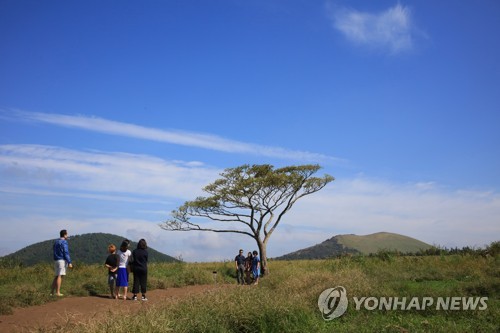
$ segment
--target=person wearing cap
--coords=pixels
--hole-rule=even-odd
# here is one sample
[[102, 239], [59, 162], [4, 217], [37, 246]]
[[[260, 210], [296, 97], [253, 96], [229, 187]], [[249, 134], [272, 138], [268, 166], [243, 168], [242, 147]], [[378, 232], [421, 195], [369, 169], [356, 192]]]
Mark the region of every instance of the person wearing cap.
[[245, 281], [244, 281], [245, 261], [246, 257], [243, 255], [243, 251], [241, 248], [238, 255], [235, 258], [235, 262], [237, 274], [237, 280], [238, 284], [244, 285]]

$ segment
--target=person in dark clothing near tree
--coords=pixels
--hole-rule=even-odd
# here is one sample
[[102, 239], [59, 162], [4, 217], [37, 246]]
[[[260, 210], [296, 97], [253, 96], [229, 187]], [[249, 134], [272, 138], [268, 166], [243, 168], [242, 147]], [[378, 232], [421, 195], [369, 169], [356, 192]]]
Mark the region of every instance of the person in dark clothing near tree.
[[235, 258], [235, 262], [237, 273], [237, 280], [238, 284], [244, 285], [245, 281], [244, 279], [245, 261], [246, 257], [243, 255], [243, 251], [241, 248], [238, 255]]
[[245, 260], [245, 266], [246, 282], [249, 286], [250, 285], [252, 281], [251, 277], [252, 269], [252, 263], [253, 259], [252, 252], [248, 252], [247, 256]]
[[132, 261], [131, 265], [133, 270], [133, 279], [134, 277], [133, 286], [133, 301], [137, 300], [137, 295], [139, 292], [139, 287], [142, 294], [142, 301], [147, 301], [146, 293], [147, 289], [148, 262], [148, 257], [147, 244], [145, 240], [141, 239], [138, 243], [137, 247], [132, 253]]

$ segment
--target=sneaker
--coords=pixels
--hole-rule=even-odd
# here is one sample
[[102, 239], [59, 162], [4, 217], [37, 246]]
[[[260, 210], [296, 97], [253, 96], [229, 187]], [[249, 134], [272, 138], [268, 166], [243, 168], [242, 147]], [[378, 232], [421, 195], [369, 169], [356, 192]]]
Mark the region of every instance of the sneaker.
[[135, 301], [139, 300], [138, 299], [137, 296], [133, 296], [132, 300]]
[[144, 296], [142, 296], [142, 301], [148, 301], [148, 299]]

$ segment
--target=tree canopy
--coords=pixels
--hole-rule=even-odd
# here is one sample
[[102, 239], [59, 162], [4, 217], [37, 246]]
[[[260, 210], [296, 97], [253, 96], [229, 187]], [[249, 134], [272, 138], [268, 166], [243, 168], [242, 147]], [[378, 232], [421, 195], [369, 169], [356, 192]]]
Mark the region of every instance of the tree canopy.
[[[300, 198], [318, 191], [335, 179], [331, 176], [312, 177], [320, 169], [320, 165], [309, 165], [289, 166], [275, 169], [272, 165], [264, 164], [262, 165], [245, 165], [227, 169], [221, 174], [221, 178], [208, 185], [203, 189], [208, 195], [186, 202], [176, 210], [172, 211], [171, 218], [159, 226], [166, 230], [177, 231], [204, 231], [237, 233], [247, 235], [255, 239], [259, 248], [264, 269], [267, 265], [266, 246], [270, 237], [284, 216]], [[205, 224], [198, 221], [207, 219], [215, 223]]]

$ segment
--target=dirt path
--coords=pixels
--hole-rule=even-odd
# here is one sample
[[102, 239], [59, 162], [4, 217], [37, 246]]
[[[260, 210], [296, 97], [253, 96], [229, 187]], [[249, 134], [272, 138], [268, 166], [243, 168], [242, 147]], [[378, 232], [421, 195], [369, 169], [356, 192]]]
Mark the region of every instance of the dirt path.
[[42, 305], [16, 309], [12, 315], [0, 315], [0, 332], [4, 333], [13, 332], [30, 332], [39, 331], [44, 329], [48, 331], [52, 328], [61, 327], [94, 318], [98, 320], [110, 312], [117, 313], [138, 311], [144, 306], [150, 307], [159, 304], [201, 293], [217, 288], [224, 287], [213, 285], [198, 285], [179, 288], [171, 288], [163, 290], [153, 290], [148, 292], [148, 301], [117, 300], [111, 299], [105, 295], [90, 297], [65, 297], [53, 302]]

